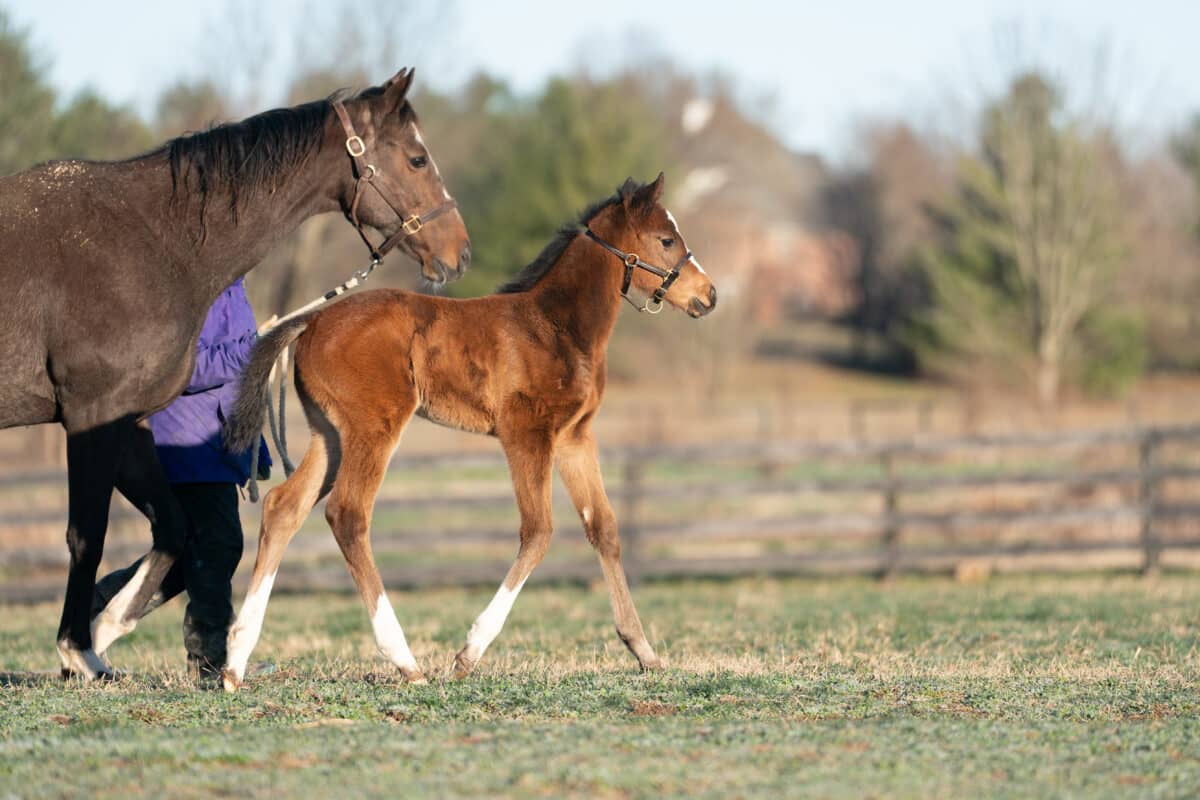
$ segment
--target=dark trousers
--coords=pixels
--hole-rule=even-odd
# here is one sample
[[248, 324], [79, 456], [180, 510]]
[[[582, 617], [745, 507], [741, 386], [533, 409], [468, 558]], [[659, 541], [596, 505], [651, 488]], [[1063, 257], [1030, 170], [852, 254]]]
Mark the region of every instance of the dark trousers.
[[[221, 669], [226, 659], [226, 636], [233, 619], [231, 581], [243, 553], [243, 535], [238, 510], [238, 494], [236, 485], [229, 483], [174, 484], [171, 489], [184, 510], [190, 529], [183, 556], [172, 566], [159, 590], [145, 607], [143, 616], [186, 589], [189, 600], [183, 624], [184, 643], [188, 656], [189, 666], [206, 673]], [[97, 583], [92, 608], [93, 617], [101, 612], [110, 600], [134, 575], [140, 563], [140, 559], [128, 567], [112, 572]]]

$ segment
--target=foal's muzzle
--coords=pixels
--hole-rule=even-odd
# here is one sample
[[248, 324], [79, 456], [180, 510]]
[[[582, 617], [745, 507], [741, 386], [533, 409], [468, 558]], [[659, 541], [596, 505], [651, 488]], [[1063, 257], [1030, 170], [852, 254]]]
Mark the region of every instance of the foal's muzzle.
[[687, 313], [694, 318], [700, 318], [712, 312], [716, 306], [717, 300], [717, 293], [715, 287], [710, 286], [707, 305], [700, 297], [693, 297], [690, 301], [688, 305]]

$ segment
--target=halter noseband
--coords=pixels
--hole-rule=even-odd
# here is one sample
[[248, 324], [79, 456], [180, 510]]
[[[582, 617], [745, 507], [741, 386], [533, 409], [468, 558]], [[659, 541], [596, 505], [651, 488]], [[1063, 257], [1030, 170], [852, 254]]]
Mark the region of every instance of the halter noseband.
[[[425, 224], [457, 207], [456, 201], [452, 198], [422, 215], [413, 214], [407, 217], [374, 180], [379, 174], [379, 170], [365, 159], [366, 146], [362, 138], [356, 133], [347, 111], [341, 101], [334, 101], [332, 105], [340, 120], [346, 135], [345, 147], [351, 158], [357, 175], [354, 197], [347, 215], [370, 251], [372, 260], [372, 268], [382, 262], [383, 257], [402, 240], [419, 232]], [[387, 239], [377, 248], [371, 243], [357, 214], [358, 206], [366, 184], [371, 186], [380, 197], [396, 214], [402, 221], [401, 229]]]
[[[647, 263], [636, 254], [622, 251], [601, 238], [589, 228], [584, 231], [586, 236], [619, 258], [624, 263], [624, 275], [620, 295], [641, 312], [656, 314], [662, 311], [665, 294], [679, 276], [681, 268], [692, 259], [692, 252], [688, 250], [670, 271]], [[640, 307], [630, 299], [627, 293], [631, 284], [634, 268], [640, 268], [664, 280], [661, 284]]]

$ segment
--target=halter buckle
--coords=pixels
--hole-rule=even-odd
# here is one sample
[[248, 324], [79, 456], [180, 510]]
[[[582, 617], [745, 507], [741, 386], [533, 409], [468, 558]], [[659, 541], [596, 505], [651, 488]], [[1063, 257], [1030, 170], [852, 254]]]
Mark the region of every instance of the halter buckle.
[[365, 145], [361, 137], [357, 135], [353, 135], [347, 139], [345, 145], [347, 150], [351, 157], [356, 158], [363, 156], [366, 150]]
[[653, 298], [648, 298], [639, 310], [648, 313], [652, 315], [660, 313], [663, 310], [664, 304], [662, 300], [657, 300]]
[[423, 224], [421, 218], [417, 215], [414, 214], [402, 223], [402, 230], [409, 236], [416, 234], [422, 229]]
[[640, 259], [638, 255], [634, 253], [629, 253], [625, 255], [623, 260], [626, 266], [631, 267], [635, 267]]
[[367, 164], [365, 168], [368, 172], [364, 172], [360, 179], [370, 182], [379, 172], [373, 164]]

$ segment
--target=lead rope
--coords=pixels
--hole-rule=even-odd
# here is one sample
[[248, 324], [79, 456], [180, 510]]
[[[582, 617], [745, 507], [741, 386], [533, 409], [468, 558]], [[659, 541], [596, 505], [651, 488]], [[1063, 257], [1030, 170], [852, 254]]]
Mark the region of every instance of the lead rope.
[[[286, 388], [290, 357], [294, 348], [287, 346], [281, 353], [268, 378], [268, 388], [264, 411], [268, 421], [273, 444], [283, 467], [287, 478], [296, 470], [288, 455], [286, 440]], [[365, 282], [382, 261], [380, 257], [374, 255], [368, 266], [355, 272], [348, 280], [303, 306], [264, 325], [259, 335], [264, 335], [277, 326], [309, 312]], [[252, 451], [249, 482], [247, 493], [251, 502], [258, 502], [260, 495], [258, 483], [259, 446], [253, 446]], [[278, 419], [271, 403], [271, 384], [279, 378], [278, 401]]]

